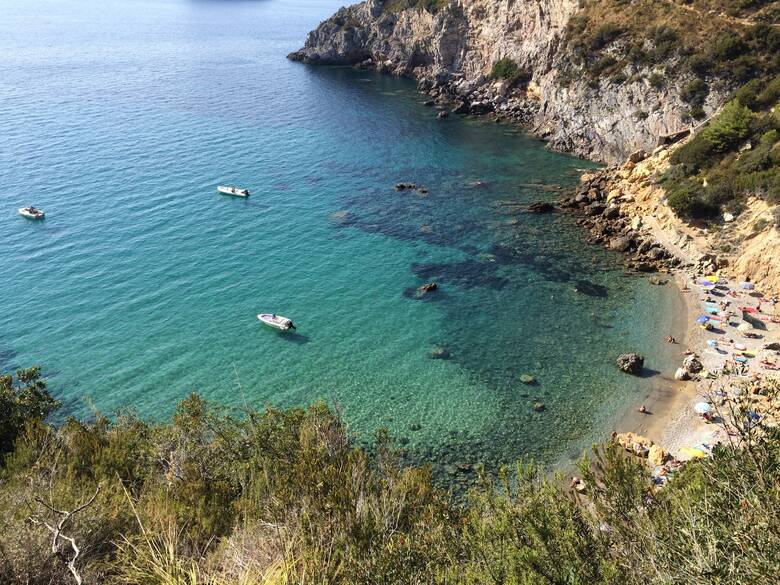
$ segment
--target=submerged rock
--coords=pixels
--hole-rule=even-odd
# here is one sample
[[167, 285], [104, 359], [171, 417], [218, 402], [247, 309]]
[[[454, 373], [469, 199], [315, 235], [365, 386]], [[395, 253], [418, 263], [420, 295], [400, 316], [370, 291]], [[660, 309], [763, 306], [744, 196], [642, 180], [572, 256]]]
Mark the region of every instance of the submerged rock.
[[414, 297], [419, 299], [424, 297], [438, 290], [438, 285], [436, 282], [426, 283], [414, 290]]
[[642, 370], [644, 362], [644, 358], [638, 354], [632, 353], [619, 354], [616, 361], [619, 369], [624, 372], [633, 375], [639, 375]]
[[544, 201], [539, 201], [530, 204], [527, 208], [528, 212], [539, 213], [549, 213], [555, 210], [555, 205], [552, 203]]
[[445, 348], [441, 346], [435, 346], [428, 354], [428, 358], [433, 359], [446, 360], [451, 358], [451, 353]]
[[533, 376], [528, 374], [524, 374], [519, 377], [521, 383], [528, 385], [532, 385], [536, 383], [536, 378]]
[[670, 281], [667, 279], [654, 275], [649, 278], [649, 283], [654, 285], [658, 285], [660, 286], [665, 285]]
[[601, 285], [591, 282], [583, 280], [579, 280], [575, 282], [574, 291], [588, 296], [602, 298], [606, 298], [608, 295], [608, 289]]
[[537, 412], [541, 412], [545, 410], [546, 408], [544, 403], [542, 402], [535, 402], [533, 405], [534, 410]]

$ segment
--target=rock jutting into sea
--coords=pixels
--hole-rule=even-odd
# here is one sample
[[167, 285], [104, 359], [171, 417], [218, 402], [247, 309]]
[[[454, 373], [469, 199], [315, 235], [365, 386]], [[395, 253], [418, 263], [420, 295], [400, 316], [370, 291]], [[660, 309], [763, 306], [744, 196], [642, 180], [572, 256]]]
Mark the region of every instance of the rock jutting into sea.
[[[340, 10], [311, 31], [303, 48], [288, 55], [293, 60], [310, 64], [347, 65], [417, 79], [419, 89], [443, 109], [437, 114], [443, 118], [450, 114], [489, 114], [519, 122], [547, 141], [551, 148], [614, 164], [630, 155], [637, 160], [656, 147], [660, 136], [674, 135], [689, 127], [685, 90], [686, 72], [668, 69], [669, 79], [663, 85], [624, 81], [615, 83], [611, 77], [593, 78], [579, 69], [576, 47], [568, 42], [566, 31], [571, 20], [582, 12], [578, 0], [523, 0], [499, 7], [487, 0], [466, 0], [429, 9], [391, 7], [381, 0], [368, 0]], [[712, 78], [701, 106], [705, 115], [713, 111], [726, 100], [728, 84]], [[639, 65], [637, 71], [626, 71], [623, 76], [652, 76], [653, 65]], [[511, 65], [512, 75], [497, 76], [493, 68], [499, 60]], [[621, 51], [618, 38], [610, 38], [599, 51]]]

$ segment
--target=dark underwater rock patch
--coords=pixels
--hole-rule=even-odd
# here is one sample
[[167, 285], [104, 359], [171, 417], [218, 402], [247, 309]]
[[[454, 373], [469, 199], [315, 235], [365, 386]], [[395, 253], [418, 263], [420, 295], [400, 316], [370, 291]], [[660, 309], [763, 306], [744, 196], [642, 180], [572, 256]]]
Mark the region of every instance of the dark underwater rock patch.
[[481, 262], [473, 259], [468, 259], [455, 263], [446, 263], [412, 264], [411, 269], [416, 276], [427, 281], [435, 280], [441, 282], [457, 285], [469, 289], [483, 287], [499, 290], [504, 288], [509, 283], [508, 279], [497, 275], [499, 267], [494, 263]]
[[574, 291], [595, 298], [608, 298], [608, 288], [602, 285], [585, 280], [580, 279], [575, 282]]

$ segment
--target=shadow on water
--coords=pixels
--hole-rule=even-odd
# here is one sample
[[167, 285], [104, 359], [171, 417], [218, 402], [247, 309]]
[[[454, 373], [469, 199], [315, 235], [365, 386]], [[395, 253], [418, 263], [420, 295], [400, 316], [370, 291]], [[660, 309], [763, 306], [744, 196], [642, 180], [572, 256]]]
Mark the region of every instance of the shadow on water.
[[639, 375], [639, 377], [644, 379], [656, 377], [662, 373], [660, 371], [649, 368], [643, 367]]
[[280, 338], [285, 340], [285, 341], [299, 345], [303, 345], [309, 343], [312, 339], [307, 335], [303, 334], [293, 331], [284, 332], [278, 331], [280, 332], [275, 332]]

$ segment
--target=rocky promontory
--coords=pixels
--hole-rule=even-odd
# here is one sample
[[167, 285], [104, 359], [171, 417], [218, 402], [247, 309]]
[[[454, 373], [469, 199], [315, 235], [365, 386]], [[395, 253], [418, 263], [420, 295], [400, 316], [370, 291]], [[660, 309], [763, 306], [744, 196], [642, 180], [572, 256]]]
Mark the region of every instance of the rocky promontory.
[[[461, 114], [492, 114], [522, 123], [535, 134], [545, 139], [552, 149], [570, 152], [598, 161], [616, 163], [640, 148], [651, 151], [664, 136], [686, 130], [693, 123], [690, 114], [691, 73], [679, 64], [675, 55], [661, 56], [660, 49], [670, 42], [662, 35], [631, 41], [617, 29], [597, 28], [589, 37], [576, 33], [583, 9], [577, 0], [461, 0], [420, 7], [389, 0], [368, 0], [340, 10], [310, 33], [303, 48], [290, 54], [288, 58], [310, 64], [351, 65], [417, 79], [420, 90], [432, 97], [442, 112]], [[714, 80], [704, 93], [696, 96], [698, 116], [707, 116], [723, 103], [727, 87]], [[638, 51], [655, 52], [654, 61], [621, 57]], [[587, 58], [582, 57], [582, 38], [587, 40]]]

